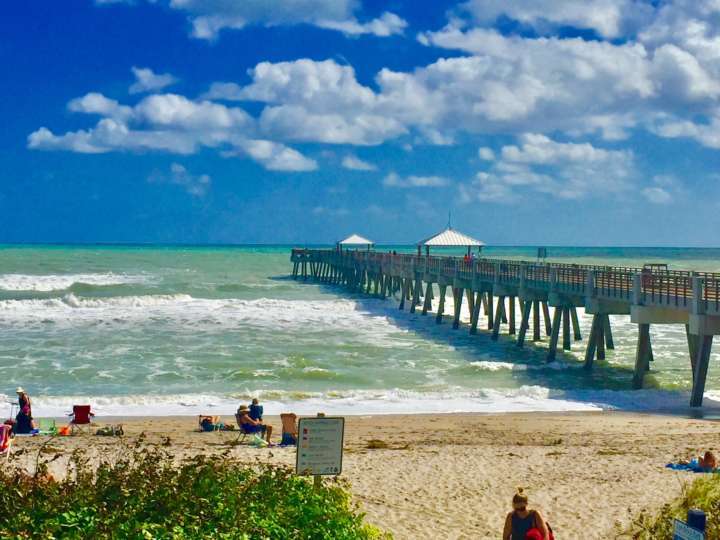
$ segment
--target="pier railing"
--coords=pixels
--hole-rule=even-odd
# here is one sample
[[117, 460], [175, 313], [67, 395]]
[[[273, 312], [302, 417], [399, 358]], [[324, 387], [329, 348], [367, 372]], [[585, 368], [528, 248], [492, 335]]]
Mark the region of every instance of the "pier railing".
[[470, 258], [451, 256], [425, 256], [413, 254], [397, 254], [372, 251], [339, 251], [335, 249], [303, 249], [297, 248], [292, 250], [291, 258], [292, 262], [327, 263], [338, 265], [360, 265], [372, 272], [387, 272], [406, 275], [429, 274], [449, 279], [476, 280], [578, 296], [683, 309], [694, 309], [700, 312], [720, 314], [720, 273], [701, 272], [616, 266], [586, 265], [567, 263], [542, 263], [512, 259]]

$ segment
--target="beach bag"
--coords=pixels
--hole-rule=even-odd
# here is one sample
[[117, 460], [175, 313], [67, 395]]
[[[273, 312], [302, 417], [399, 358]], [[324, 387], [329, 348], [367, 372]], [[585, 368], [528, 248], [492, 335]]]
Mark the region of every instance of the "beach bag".
[[252, 445], [257, 448], [263, 448], [268, 446], [268, 445], [267, 441], [266, 441], [256, 434], [255, 434], [251, 442]]
[[[543, 537], [541, 531], [537, 528], [533, 526], [526, 534], [526, 540], [542, 540]], [[555, 540], [554, 534], [552, 529], [549, 523], [545, 522], [546, 526], [548, 530], [548, 540]]]

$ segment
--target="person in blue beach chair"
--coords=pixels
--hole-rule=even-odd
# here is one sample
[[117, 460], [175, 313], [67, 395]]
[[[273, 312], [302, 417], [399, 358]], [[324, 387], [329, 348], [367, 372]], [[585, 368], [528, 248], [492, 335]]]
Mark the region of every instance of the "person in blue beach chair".
[[259, 405], [259, 400], [256, 398], [254, 398], [251, 403], [249, 407], [249, 414], [252, 419], [258, 421], [262, 422], [263, 418], [263, 406]]
[[242, 432], [250, 434], [264, 434], [266, 442], [270, 443], [272, 432], [272, 426], [264, 424], [261, 420], [256, 420], [251, 417], [249, 408], [245, 405], [241, 405], [236, 414], [236, 419], [239, 427]]

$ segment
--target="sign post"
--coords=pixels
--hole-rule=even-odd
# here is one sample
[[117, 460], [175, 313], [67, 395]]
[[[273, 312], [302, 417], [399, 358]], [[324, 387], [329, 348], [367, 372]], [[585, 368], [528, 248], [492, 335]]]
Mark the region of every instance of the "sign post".
[[314, 485], [316, 489], [321, 486], [321, 475], [339, 475], [342, 471], [342, 460], [344, 436], [344, 417], [325, 417], [324, 413], [319, 413], [316, 418], [300, 418], [298, 426], [298, 433], [299, 437], [296, 454], [296, 471], [297, 475], [314, 476]]
[[681, 521], [676, 519], [674, 523], [673, 540], [705, 540], [705, 533]]

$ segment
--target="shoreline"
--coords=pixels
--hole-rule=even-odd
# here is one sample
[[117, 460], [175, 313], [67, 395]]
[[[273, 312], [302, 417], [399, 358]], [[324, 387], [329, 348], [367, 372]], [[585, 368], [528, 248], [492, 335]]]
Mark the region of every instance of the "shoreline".
[[[396, 539], [434, 538], [438, 530], [443, 530], [446, 538], [497, 538], [515, 488], [526, 487], [532, 505], [544, 513], [560, 538], [623, 538], [615, 532], [629, 523], [641, 510], [657, 511], [697, 475], [664, 469], [665, 463], [708, 450], [719, 451], [720, 422], [669, 415], [612, 411], [587, 412], [463, 413], [396, 415], [347, 415], [343, 477], [350, 482], [353, 496], [372, 523], [395, 534]], [[159, 444], [179, 459], [200, 453], [219, 455], [226, 454], [250, 461], [293, 466], [296, 449], [275, 447], [261, 450], [248, 445], [232, 445], [239, 432], [199, 433], [196, 416], [168, 417], [97, 417], [96, 425], [123, 423], [127, 443]], [[61, 474], [72, 451], [83, 447], [91, 459], [116, 460], [123, 447], [115, 437], [85, 436], [53, 438], [42, 452], [53, 474]], [[17, 437], [12, 461], [31, 470], [40, 448], [48, 437]], [[279, 417], [267, 414], [267, 422], [275, 427], [273, 441], [280, 441]], [[222, 416], [222, 421], [235, 423], [231, 416]]]
[[[720, 391], [706, 391], [703, 408], [693, 408], [688, 405], [689, 391], [646, 388], [641, 390], [582, 389], [556, 390], [539, 386], [523, 386], [515, 389], [481, 388], [472, 393], [444, 392], [426, 394], [396, 389], [392, 391], [363, 391], [349, 392], [347, 396], [322, 396], [283, 400], [260, 397], [268, 413], [294, 412], [299, 415], [313, 415], [319, 412], [342, 416], [440, 414], [501, 414], [595, 412], [599, 411], [638, 414], [652, 414], [694, 417], [720, 417]], [[116, 418], [141, 418], [151, 413], [155, 416], [169, 418], [203, 415], [233, 415], [241, 403], [249, 402], [256, 395], [250, 394], [237, 397], [205, 394], [188, 395], [66, 396], [33, 396], [33, 411], [36, 418], [61, 418], [69, 414], [75, 404], [90, 404], [97, 415]], [[0, 395], [0, 402], [7, 408], [0, 415], [9, 414], [10, 404], [16, 402], [9, 397]]]

